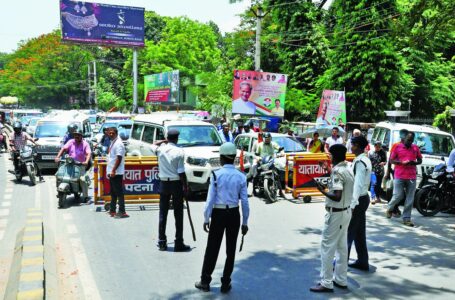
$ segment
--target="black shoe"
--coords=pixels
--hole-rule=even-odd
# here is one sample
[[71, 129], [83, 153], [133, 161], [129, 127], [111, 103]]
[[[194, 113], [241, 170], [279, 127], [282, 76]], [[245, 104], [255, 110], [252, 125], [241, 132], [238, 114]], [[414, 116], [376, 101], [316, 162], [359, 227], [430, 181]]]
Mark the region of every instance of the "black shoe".
[[220, 292], [226, 294], [224, 293], [228, 293], [232, 288], [232, 285], [231, 284], [225, 285], [222, 284], [220, 290]]
[[210, 285], [202, 282], [203, 281], [199, 281], [195, 283], [195, 287], [200, 290], [205, 292], [209, 292], [210, 290]]
[[327, 288], [323, 286], [319, 283], [315, 286], [310, 288], [311, 293], [312, 292], [323, 293], [333, 293], [333, 289]]
[[348, 288], [346, 284], [346, 286], [344, 285], [339, 284], [335, 281], [333, 281], [334, 286], [339, 288], [342, 289], [347, 289]]
[[158, 246], [160, 251], [166, 251], [167, 249], [167, 242], [165, 241], [160, 241], [159, 243], [158, 241]]
[[41, 176], [40, 175], [39, 180], [40, 182], [44, 182], [45, 181], [43, 177]]
[[183, 244], [185, 243], [181, 243], [179, 244], [175, 244], [174, 251], [175, 252], [185, 252], [190, 250], [191, 249], [190, 246]]
[[352, 268], [364, 271], [369, 271], [369, 265], [364, 265], [357, 262], [355, 262], [347, 265], [351, 268]]

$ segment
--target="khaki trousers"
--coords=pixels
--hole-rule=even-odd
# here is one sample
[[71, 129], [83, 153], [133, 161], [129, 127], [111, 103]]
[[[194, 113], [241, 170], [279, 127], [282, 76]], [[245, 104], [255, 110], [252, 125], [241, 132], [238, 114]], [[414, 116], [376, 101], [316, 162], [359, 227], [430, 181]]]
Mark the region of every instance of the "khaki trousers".
[[[321, 285], [327, 288], [333, 288], [333, 279], [340, 285], [347, 285], [347, 266], [348, 262], [347, 233], [348, 228], [351, 218], [351, 210], [349, 207], [347, 210], [339, 212], [326, 212], [324, 226], [322, 233], [321, 250]], [[333, 271], [333, 260], [336, 254], [336, 258], [335, 275]]]

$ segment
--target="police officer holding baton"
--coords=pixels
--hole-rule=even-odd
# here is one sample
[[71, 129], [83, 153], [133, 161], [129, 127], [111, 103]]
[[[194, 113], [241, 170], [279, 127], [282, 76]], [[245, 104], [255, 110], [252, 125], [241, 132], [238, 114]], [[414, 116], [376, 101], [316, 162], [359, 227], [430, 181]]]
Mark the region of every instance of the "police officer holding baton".
[[195, 283], [195, 287], [206, 292], [210, 291], [211, 276], [215, 267], [224, 233], [226, 233], [226, 260], [223, 273], [221, 291], [223, 293], [228, 293], [231, 289], [231, 276], [234, 266], [236, 246], [240, 225], [239, 200], [241, 201], [242, 213], [242, 235], [246, 234], [248, 230], [247, 222], [249, 215], [249, 208], [247, 190], [247, 183], [246, 176], [241, 172], [235, 169], [233, 164], [237, 153], [237, 150], [234, 144], [227, 142], [220, 147], [220, 159], [222, 168], [212, 173], [204, 214], [205, 219], [204, 224], [204, 231], [209, 233], [202, 270], [201, 280]]
[[174, 213], [176, 230], [174, 252], [182, 252], [190, 250], [190, 247], [184, 244], [183, 239], [183, 196], [188, 193], [187, 181], [184, 166], [184, 153], [182, 149], [177, 146], [179, 131], [171, 128], [167, 133], [167, 140], [156, 142], [152, 147], [152, 151], [158, 156], [160, 185], [159, 238], [158, 245], [160, 251], [167, 251], [166, 225], [171, 196], [173, 201]]

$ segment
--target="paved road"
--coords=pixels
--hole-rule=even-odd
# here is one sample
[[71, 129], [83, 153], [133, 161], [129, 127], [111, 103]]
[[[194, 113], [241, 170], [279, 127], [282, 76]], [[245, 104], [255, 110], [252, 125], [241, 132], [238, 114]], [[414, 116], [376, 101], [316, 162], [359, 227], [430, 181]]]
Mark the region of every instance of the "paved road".
[[[113, 219], [103, 212], [97, 212], [93, 205], [70, 205], [65, 209], [57, 209], [54, 178], [50, 175], [45, 177], [46, 181], [33, 187], [28, 185], [26, 180], [21, 184], [15, 184], [11, 175], [4, 175], [11, 164], [2, 153], [0, 159], [0, 276], [0, 297], [2, 297], [9, 271], [16, 234], [24, 226], [27, 207], [42, 207], [46, 238], [52, 241], [46, 250], [53, 259], [46, 274], [48, 299], [250, 299], [324, 299], [331, 298], [354, 299], [454, 299], [455, 257], [454, 250], [455, 216], [442, 214], [432, 218], [424, 218], [413, 212], [414, 220], [418, 227], [413, 229], [404, 227], [395, 219], [390, 221], [384, 217], [384, 205], [371, 206], [368, 212], [368, 243], [372, 268], [371, 272], [349, 271], [349, 291], [335, 290], [334, 295], [318, 295], [308, 292], [309, 287], [317, 282], [320, 264], [319, 247], [324, 210], [320, 199], [309, 204], [283, 200], [269, 205], [256, 198], [250, 200], [251, 208], [250, 231], [245, 238], [244, 250], [238, 254], [233, 279], [233, 289], [228, 296], [222, 296], [219, 291], [224, 255], [224, 248], [220, 253], [219, 263], [213, 277], [212, 292], [205, 294], [194, 289], [193, 285], [200, 274], [207, 235], [202, 230], [203, 219], [202, 214], [204, 202], [191, 202], [191, 210], [198, 240], [193, 243], [188, 222], [185, 217], [185, 242], [193, 247], [190, 253], [180, 253], [166, 252], [157, 251], [158, 211], [156, 206], [147, 206], [147, 211], [141, 211], [134, 207], [128, 207], [129, 219]], [[172, 239], [174, 233], [172, 212], [168, 224], [168, 239]]]

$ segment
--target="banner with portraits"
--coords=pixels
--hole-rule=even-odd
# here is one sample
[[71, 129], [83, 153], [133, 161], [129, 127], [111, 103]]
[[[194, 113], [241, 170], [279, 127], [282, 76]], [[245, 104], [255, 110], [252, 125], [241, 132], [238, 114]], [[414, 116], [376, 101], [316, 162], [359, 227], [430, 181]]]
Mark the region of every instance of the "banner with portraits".
[[345, 91], [325, 90], [324, 89], [321, 99], [316, 121], [317, 125], [332, 125], [343, 126], [346, 122], [346, 106]]
[[287, 79], [287, 75], [283, 74], [242, 70], [234, 70], [234, 74], [232, 104], [232, 114], [264, 116], [273, 116], [283, 118], [284, 114]]

